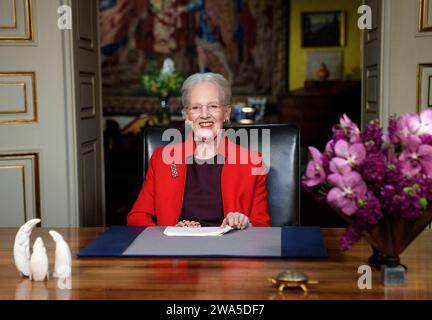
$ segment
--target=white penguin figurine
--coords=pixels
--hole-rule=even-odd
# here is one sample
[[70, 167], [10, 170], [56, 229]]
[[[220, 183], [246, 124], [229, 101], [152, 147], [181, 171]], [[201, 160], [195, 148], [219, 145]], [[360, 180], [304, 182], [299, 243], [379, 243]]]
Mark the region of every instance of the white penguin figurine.
[[57, 285], [58, 289], [72, 289], [72, 261], [70, 248], [66, 242], [63, 238], [61, 234], [53, 230], [50, 230], [49, 233], [53, 239], [56, 243], [55, 258], [55, 268], [53, 276], [58, 278]]
[[30, 272], [29, 279], [36, 281], [44, 281], [46, 277], [49, 281], [48, 263], [48, 259], [45, 247], [41, 237], [38, 237], [35, 241], [33, 247], [33, 252], [30, 259]]
[[21, 226], [16, 235], [14, 245], [14, 258], [17, 269], [20, 275], [27, 278], [30, 274], [30, 236], [34, 227], [42, 220], [38, 219], [33, 219], [28, 221], [23, 225]]

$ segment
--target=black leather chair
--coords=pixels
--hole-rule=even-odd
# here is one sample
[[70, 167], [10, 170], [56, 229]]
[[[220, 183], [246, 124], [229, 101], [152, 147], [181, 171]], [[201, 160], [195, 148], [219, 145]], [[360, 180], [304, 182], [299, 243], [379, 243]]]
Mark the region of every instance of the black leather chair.
[[[263, 124], [261, 125], [233, 125], [229, 127], [236, 130], [244, 128], [250, 135], [250, 129], [270, 129], [270, 169], [268, 173], [267, 180], [268, 197], [269, 209], [273, 226], [300, 225], [300, 205], [299, 196], [300, 192], [299, 173], [300, 168], [299, 151], [299, 132], [298, 128], [292, 125], [282, 124]], [[157, 147], [167, 145], [171, 141], [162, 141], [162, 133], [165, 128], [157, 127], [153, 127], [144, 130], [144, 175], [146, 174], [148, 161]], [[262, 151], [262, 135], [260, 131], [259, 136], [259, 146], [248, 146], [252, 149]], [[182, 133], [184, 139], [184, 128], [179, 128]], [[241, 144], [241, 140], [236, 142]]]

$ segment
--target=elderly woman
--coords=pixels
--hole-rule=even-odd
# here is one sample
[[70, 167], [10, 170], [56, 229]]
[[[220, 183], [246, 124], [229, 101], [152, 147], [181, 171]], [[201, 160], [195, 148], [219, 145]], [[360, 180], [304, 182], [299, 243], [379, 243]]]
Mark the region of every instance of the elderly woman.
[[[182, 87], [182, 100], [186, 126], [190, 126], [192, 134], [187, 137], [185, 142], [171, 146], [172, 150], [167, 150], [168, 146], [157, 148], [150, 159], [148, 171], [140, 193], [127, 219], [128, 225], [154, 226], [154, 225], [191, 227], [228, 225], [237, 229], [243, 229], [249, 226], [271, 226], [268, 210], [266, 182], [266, 176], [262, 161], [259, 153], [242, 147], [230, 141], [224, 133], [223, 126], [230, 120], [230, 109], [231, 91], [229, 83], [222, 75], [213, 73], [197, 73], [187, 78]], [[171, 151], [178, 152], [182, 155], [177, 161], [167, 160], [165, 155]], [[239, 161], [246, 154], [247, 161]], [[185, 147], [189, 142], [193, 146], [190, 148]], [[258, 158], [258, 162], [250, 160]]]

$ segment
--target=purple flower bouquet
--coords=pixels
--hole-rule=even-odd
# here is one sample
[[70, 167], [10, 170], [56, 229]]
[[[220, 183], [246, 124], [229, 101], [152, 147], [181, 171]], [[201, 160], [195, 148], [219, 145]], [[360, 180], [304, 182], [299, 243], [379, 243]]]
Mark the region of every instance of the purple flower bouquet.
[[341, 248], [346, 251], [363, 236], [384, 257], [397, 257], [426, 226], [432, 219], [432, 211], [427, 209], [432, 201], [432, 110], [426, 110], [420, 114], [412, 113], [390, 118], [386, 134], [376, 121], [372, 121], [363, 131], [344, 114], [339, 123], [333, 127], [333, 136], [322, 153], [313, 147], [309, 147], [311, 159], [307, 165], [305, 174], [302, 178], [302, 186], [319, 201], [325, 201], [350, 223], [341, 239]]

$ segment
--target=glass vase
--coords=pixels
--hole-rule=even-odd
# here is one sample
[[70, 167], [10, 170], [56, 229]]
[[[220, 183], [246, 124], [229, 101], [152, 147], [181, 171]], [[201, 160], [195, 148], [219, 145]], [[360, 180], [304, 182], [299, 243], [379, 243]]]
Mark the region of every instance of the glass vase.
[[168, 98], [161, 98], [160, 100], [160, 104], [159, 113], [160, 123], [164, 126], [168, 126], [170, 123], [170, 118], [171, 116], [170, 109], [168, 101], [169, 101]]
[[422, 213], [418, 218], [406, 219], [385, 215], [378, 224], [370, 228], [363, 233], [365, 237], [374, 249], [375, 248], [383, 257], [398, 257], [411, 243], [425, 228], [432, 221], [432, 210], [428, 209]]

